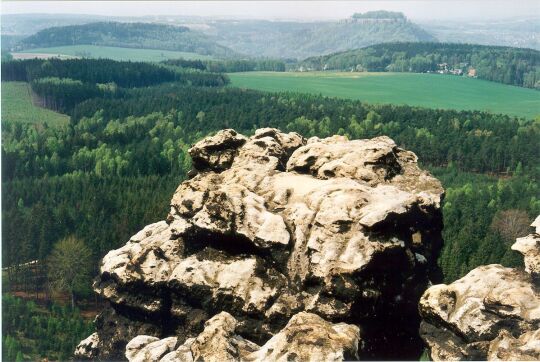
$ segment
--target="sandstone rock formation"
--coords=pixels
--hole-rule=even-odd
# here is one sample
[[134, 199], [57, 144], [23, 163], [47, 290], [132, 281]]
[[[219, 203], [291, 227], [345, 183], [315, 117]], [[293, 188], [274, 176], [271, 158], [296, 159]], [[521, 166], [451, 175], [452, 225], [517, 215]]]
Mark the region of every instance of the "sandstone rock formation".
[[289, 361], [293, 360], [302, 361], [338, 361], [358, 359], [358, 347], [360, 336], [358, 327], [344, 323], [332, 324], [314, 314], [303, 312], [299, 313], [292, 317], [287, 325], [267, 342], [264, 346], [260, 347], [254, 343], [246, 340], [235, 333], [237, 323], [236, 319], [226, 312], [222, 312], [206, 322], [204, 330], [195, 338], [189, 338], [182, 344], [178, 344], [178, 337], [171, 337], [160, 339], [150, 336], [137, 336], [126, 345], [126, 356], [130, 362], [158, 361], [163, 362], [171, 361], [183, 362], [206, 361]]
[[525, 270], [529, 273], [536, 279], [540, 277], [540, 216], [538, 216], [532, 224], [531, 226], [535, 228], [535, 233], [529, 235], [525, 237], [519, 238], [516, 241], [512, 246], [512, 249], [517, 251], [524, 255]]
[[536, 228], [536, 232], [526, 237], [518, 238], [512, 249], [520, 251], [525, 257], [525, 271], [494, 264], [476, 268], [462, 278], [449, 285], [436, 285], [429, 288], [420, 299], [419, 309], [423, 320], [421, 324], [421, 336], [430, 348], [432, 360], [540, 360], [540, 283], [538, 279], [540, 260], [540, 217], [533, 224]]
[[419, 357], [422, 347], [418, 334], [418, 300], [433, 278], [440, 274], [435, 263], [441, 246], [442, 222], [440, 204], [443, 192], [440, 182], [418, 167], [415, 154], [398, 148], [388, 137], [350, 141], [343, 137], [305, 139], [296, 133], [283, 133], [275, 129], [259, 129], [249, 138], [227, 129], [203, 140], [190, 149], [194, 169], [173, 195], [168, 219], [148, 226], [135, 235], [122, 247], [106, 254], [93, 289], [111, 303], [97, 319], [97, 334], [92, 337], [92, 345], [80, 344], [78, 358], [149, 360], [207, 360], [210, 355], [216, 360], [239, 359], [254, 360], [390, 358], [398, 359]]

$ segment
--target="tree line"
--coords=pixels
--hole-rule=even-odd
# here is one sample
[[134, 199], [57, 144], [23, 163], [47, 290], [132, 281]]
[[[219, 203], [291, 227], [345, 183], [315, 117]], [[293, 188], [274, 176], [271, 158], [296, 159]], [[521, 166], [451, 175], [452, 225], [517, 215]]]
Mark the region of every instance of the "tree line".
[[286, 69], [286, 64], [284, 60], [268, 59], [246, 59], [244, 60], [240, 59], [218, 60], [197, 60], [175, 59], [165, 60], [164, 63], [179, 66], [185, 68], [190, 68], [209, 71], [209, 72], [220, 73], [245, 72], [250, 71], [265, 71], [284, 72]]
[[467, 44], [459, 44], [420, 42], [397, 42], [379, 44], [359, 49], [341, 52], [323, 56], [309, 58], [300, 63], [298, 67], [315, 70], [365, 71], [382, 72], [434, 72], [440, 70], [458, 69], [466, 74], [470, 69], [474, 69], [474, 75], [481, 79], [530, 88], [540, 89], [540, 51], [531, 49]]

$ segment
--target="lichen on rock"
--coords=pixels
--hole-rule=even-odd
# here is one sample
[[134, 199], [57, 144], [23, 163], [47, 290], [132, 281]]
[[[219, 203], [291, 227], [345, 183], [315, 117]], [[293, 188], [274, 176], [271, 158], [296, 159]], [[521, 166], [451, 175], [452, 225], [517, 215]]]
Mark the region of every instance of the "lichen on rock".
[[306, 140], [298, 134], [268, 128], [258, 130], [249, 138], [231, 130], [223, 130], [190, 148], [194, 169], [173, 195], [168, 219], [148, 226], [131, 238], [126, 245], [104, 256], [94, 289], [111, 304], [98, 319], [96, 355], [100, 359], [147, 358], [165, 361], [213, 358], [254, 360], [392, 358], [417, 358], [423, 348], [418, 335], [418, 300], [432, 280], [440, 276], [436, 261], [442, 242], [440, 204], [443, 192], [440, 182], [418, 167], [416, 155], [400, 148], [388, 137], [350, 141], [343, 137]]

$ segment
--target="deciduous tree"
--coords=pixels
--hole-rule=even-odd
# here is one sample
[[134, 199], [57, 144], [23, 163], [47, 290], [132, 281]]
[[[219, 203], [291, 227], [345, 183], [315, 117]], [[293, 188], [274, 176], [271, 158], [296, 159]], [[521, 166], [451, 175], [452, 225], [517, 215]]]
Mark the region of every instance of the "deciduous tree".
[[91, 270], [91, 252], [84, 243], [83, 241], [72, 236], [70, 236], [61, 240], [54, 246], [53, 250], [48, 259], [48, 274], [51, 287], [55, 290], [69, 293], [71, 298], [71, 306], [75, 308], [75, 292], [79, 289], [83, 288], [85, 284], [90, 282]]

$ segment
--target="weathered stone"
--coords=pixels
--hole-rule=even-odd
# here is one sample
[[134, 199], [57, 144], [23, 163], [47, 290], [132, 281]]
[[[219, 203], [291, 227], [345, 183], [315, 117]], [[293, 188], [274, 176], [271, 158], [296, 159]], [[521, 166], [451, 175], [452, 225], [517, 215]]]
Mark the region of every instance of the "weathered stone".
[[246, 142], [246, 138], [230, 128], [220, 131], [214, 136], [205, 138], [190, 149], [189, 152], [193, 162], [193, 166], [200, 171], [212, 170], [213, 171], [221, 171], [230, 167], [239, 148]]
[[359, 359], [358, 348], [360, 340], [360, 329], [356, 326], [343, 323], [331, 324], [315, 314], [303, 312], [293, 316], [285, 327], [256, 352], [249, 356], [247, 360], [261, 361], [342, 361]]
[[[295, 326], [297, 322], [337, 340], [321, 347], [313, 347], [313, 358], [358, 358], [417, 358], [422, 348], [418, 335], [419, 318], [417, 304], [422, 293], [438, 274], [436, 260], [442, 243], [440, 202], [443, 192], [440, 182], [418, 167], [415, 154], [398, 148], [388, 137], [351, 141], [343, 137], [305, 140], [301, 135], [265, 128], [248, 138], [229, 129], [198, 142], [190, 151], [197, 173], [178, 187], [171, 200], [171, 211], [166, 220], [147, 226], [124, 246], [107, 254], [102, 263], [94, 289], [110, 302], [113, 313], [104, 314], [99, 328], [99, 357], [123, 354], [125, 345], [137, 335], [178, 338], [178, 347], [160, 356], [166, 360], [198, 358], [193, 352], [201, 333], [211, 327], [203, 324], [222, 312], [234, 318], [234, 346], [252, 343], [262, 345]], [[349, 327], [341, 327], [342, 321], [357, 326], [362, 330], [362, 342], [355, 351], [350, 342], [358, 339]], [[268, 359], [293, 358], [292, 353], [275, 350], [263, 352]], [[321, 339], [311, 332], [302, 343]], [[243, 348], [235, 348], [229, 357], [242, 355]], [[406, 348], [388, 348], [405, 342]], [[306, 350], [294, 351], [300, 357]], [[114, 332], [118, 327], [125, 335]], [[130, 318], [135, 326], [129, 329]]]
[[75, 358], [80, 360], [89, 359], [93, 359], [97, 357], [99, 353], [99, 336], [97, 332], [95, 332], [85, 339], [78, 344], [74, 353]]
[[176, 337], [171, 337], [160, 340], [154, 337], [146, 336], [138, 336], [128, 343], [126, 350], [126, 356], [130, 362], [149, 361], [171, 361], [182, 362], [205, 361], [254, 361], [340, 361], [358, 359], [358, 347], [360, 339], [360, 332], [357, 326], [342, 323], [336, 324], [329, 323], [317, 315], [304, 312], [294, 315], [285, 327], [261, 347], [247, 340], [236, 334], [237, 320], [226, 312], [222, 312], [206, 321], [204, 331], [195, 338], [190, 338], [175, 350], [170, 352], [171, 347], [176, 343]]
[[169, 337], [161, 340], [158, 338], [150, 336], [140, 335], [131, 340], [127, 345], [125, 354], [127, 359], [131, 362], [137, 362], [158, 361], [162, 357], [175, 349], [177, 342], [177, 337]]
[[276, 296], [279, 287], [283, 287], [286, 282], [282, 276], [275, 273], [273, 282], [270, 275], [266, 276], [266, 280], [257, 276], [258, 262], [257, 258], [237, 258], [224, 261], [197, 259], [197, 254], [182, 260], [173, 271], [169, 281], [170, 289], [197, 290], [208, 291], [207, 299], [214, 303], [214, 308], [218, 309], [230, 299], [237, 309], [247, 312], [264, 312], [269, 301]]
[[493, 361], [497, 360], [512, 361], [536, 361], [540, 360], [540, 329], [524, 333], [517, 338], [514, 338], [507, 330], [502, 330], [497, 338], [490, 343], [490, 347], [488, 353], [488, 360]]
[[531, 225], [531, 226], [535, 228], [535, 232], [534, 233], [524, 237], [518, 238], [511, 248], [523, 254], [524, 256], [525, 270], [529, 273], [535, 278], [540, 278], [540, 214]]
[[523, 271], [494, 264], [478, 267], [470, 272], [464, 277], [448, 285], [441, 284], [430, 287], [421, 298], [419, 305], [420, 314], [423, 319], [420, 331], [422, 337], [431, 350], [431, 357], [435, 360], [484, 360], [488, 359], [517, 360], [537, 359], [540, 354], [540, 343], [538, 339], [540, 328], [540, 286], [530, 275]]

